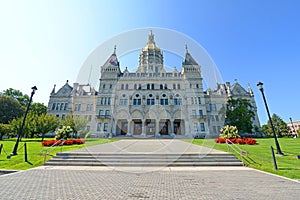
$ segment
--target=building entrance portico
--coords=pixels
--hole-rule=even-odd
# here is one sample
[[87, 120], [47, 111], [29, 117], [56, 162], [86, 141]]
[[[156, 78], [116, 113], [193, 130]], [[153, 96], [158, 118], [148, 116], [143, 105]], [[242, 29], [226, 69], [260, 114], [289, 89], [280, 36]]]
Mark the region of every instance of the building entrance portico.
[[180, 119], [175, 119], [173, 123], [174, 130], [174, 134], [178, 135], [182, 135], [180, 134], [184, 133], [184, 121]]
[[146, 135], [155, 135], [156, 131], [156, 120], [152, 119], [147, 119], [146, 122]]
[[127, 134], [129, 130], [128, 129], [128, 121], [124, 119], [125, 120], [118, 120], [116, 128], [116, 131], [117, 135], [125, 135]]
[[143, 126], [142, 120], [138, 119], [134, 119], [133, 121], [134, 125], [133, 134], [136, 135], [141, 135], [142, 133], [142, 128], [143, 130], [142, 126], [143, 128], [142, 124]]
[[169, 128], [170, 120], [166, 119], [163, 119], [159, 121], [159, 133], [162, 135], [168, 135], [169, 133]]

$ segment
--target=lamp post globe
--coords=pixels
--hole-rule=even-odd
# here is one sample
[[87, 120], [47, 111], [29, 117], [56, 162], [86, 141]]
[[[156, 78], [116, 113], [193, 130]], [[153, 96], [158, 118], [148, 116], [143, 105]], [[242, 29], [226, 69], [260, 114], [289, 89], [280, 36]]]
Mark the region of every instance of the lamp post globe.
[[273, 125], [273, 124], [269, 110], [265, 96], [264, 91], [263, 84], [262, 82], [258, 82], [257, 85], [259, 90], [261, 91], [263, 99], [266, 109], [270, 123], [272, 129], [273, 135], [274, 138], [277, 151], [276, 155], [277, 154], [280, 155], [284, 155], [282, 151], [281, 150], [276, 134], [275, 129]]

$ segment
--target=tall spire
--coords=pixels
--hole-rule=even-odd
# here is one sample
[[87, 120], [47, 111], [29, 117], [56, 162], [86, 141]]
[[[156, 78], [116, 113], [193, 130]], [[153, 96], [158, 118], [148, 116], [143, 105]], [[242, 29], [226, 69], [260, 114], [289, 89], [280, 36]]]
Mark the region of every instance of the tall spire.
[[55, 92], [56, 85], [55, 83], [52, 91], [51, 94], [54, 94]]
[[248, 83], [248, 91], [251, 97], [254, 96], [253, 91], [250, 85], [250, 83]]
[[152, 31], [151, 29], [148, 37], [148, 43], [154, 43], [155, 44], [154, 40], [154, 36], [152, 32]]
[[117, 55], [116, 54], [116, 45], [114, 45], [114, 50], [113, 54]]
[[185, 60], [183, 62], [184, 65], [198, 65], [198, 63], [196, 61], [191, 55], [188, 51], [188, 48], [186, 44], [185, 46], [186, 52], [185, 56]]

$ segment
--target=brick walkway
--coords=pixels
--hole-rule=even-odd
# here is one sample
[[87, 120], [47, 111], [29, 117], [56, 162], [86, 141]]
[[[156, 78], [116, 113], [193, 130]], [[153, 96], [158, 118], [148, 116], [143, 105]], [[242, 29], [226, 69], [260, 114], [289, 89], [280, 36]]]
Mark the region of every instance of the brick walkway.
[[[47, 167], [43, 166], [35, 169], [0, 176], [0, 198], [5, 199], [110, 199], [185, 199], [269, 199], [273, 200], [280, 199], [299, 199], [300, 195], [300, 184], [292, 180], [272, 175], [244, 167], [187, 167], [165, 168], [121, 168], [99, 167]], [[168, 149], [174, 148], [170, 145]]]

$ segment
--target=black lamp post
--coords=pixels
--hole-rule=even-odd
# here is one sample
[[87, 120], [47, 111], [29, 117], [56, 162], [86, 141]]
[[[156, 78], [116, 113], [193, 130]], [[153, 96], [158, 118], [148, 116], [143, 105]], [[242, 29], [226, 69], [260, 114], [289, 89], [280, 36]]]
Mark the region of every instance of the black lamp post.
[[293, 133], [296, 134], [295, 128], [293, 124], [292, 118], [290, 116], [289, 120], [290, 119], [291, 124], [293, 128]]
[[284, 155], [281, 150], [280, 147], [275, 131], [272, 121], [268, 107], [264, 93], [263, 84], [262, 82], [258, 82], [258, 84], [257, 85], [262, 94], [264, 102], [267, 112], [268, 116], [271, 126], [275, 142], [277, 150], [277, 153], [275, 154]]
[[37, 90], [37, 87], [35, 86], [31, 88], [32, 90], [30, 98], [26, 109], [22, 124], [18, 134], [17, 140], [14, 147], [13, 152], [9, 155], [12, 156], [17, 155], [17, 151], [19, 142], [22, 135], [23, 128], [25, 123], [26, 117], [28, 113], [29, 109], [32, 99], [33, 95], [34, 95], [36, 90]]

